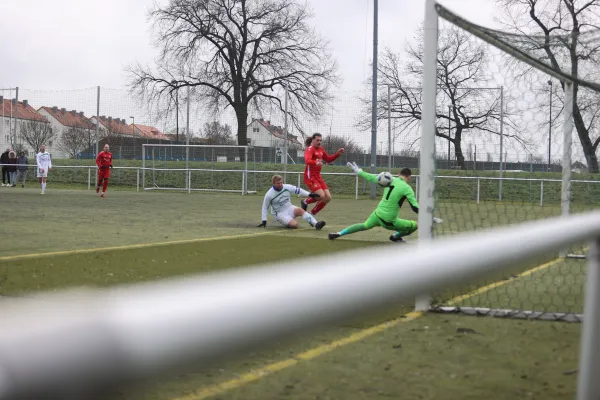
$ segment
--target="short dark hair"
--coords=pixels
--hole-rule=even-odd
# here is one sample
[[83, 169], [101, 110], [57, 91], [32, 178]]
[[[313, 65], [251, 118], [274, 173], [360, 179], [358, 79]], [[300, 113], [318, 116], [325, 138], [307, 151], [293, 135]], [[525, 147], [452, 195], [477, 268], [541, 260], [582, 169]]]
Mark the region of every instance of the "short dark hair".
[[400, 171], [400, 175], [407, 177], [408, 177], [412, 176], [412, 172], [411, 172], [410, 168], [404, 168]]

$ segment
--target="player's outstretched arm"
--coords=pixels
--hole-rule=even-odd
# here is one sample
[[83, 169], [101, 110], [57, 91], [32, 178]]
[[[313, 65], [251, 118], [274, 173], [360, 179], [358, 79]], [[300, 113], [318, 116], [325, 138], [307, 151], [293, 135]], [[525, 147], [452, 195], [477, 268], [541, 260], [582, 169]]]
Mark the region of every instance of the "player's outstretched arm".
[[354, 162], [349, 162], [348, 161], [347, 166], [351, 168], [355, 174], [370, 182], [377, 183], [377, 175], [375, 174], [371, 174], [364, 171]]
[[271, 194], [270, 196], [271, 191], [269, 189], [265, 195], [263, 202], [261, 213], [261, 219], [262, 223], [257, 227], [266, 227], [267, 218], [269, 205], [271, 201]]
[[409, 203], [411, 208], [414, 212], [418, 214], [419, 212], [419, 205], [418, 203], [413, 189], [409, 185], [406, 195], [406, 197]]
[[310, 197], [317, 198], [321, 197], [319, 195], [315, 193], [311, 193], [303, 189], [290, 184], [284, 184], [284, 188], [285, 188], [291, 192], [296, 194], [302, 197]]

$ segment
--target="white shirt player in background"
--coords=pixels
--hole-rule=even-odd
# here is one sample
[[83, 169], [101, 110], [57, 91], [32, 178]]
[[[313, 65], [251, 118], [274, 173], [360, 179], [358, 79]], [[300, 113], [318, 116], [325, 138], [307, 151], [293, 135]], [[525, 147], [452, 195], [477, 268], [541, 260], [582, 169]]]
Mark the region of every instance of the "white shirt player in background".
[[266, 227], [268, 210], [270, 209], [275, 220], [283, 226], [294, 229], [299, 227], [295, 217], [301, 217], [313, 227], [318, 230], [322, 229], [325, 225], [325, 221], [321, 221], [317, 222], [313, 215], [299, 207], [293, 205], [290, 198], [292, 193], [305, 197], [313, 197], [318, 199], [319, 195], [315, 193], [310, 193], [302, 189], [289, 184], [283, 184], [283, 178], [279, 175], [273, 175], [272, 180], [273, 187], [269, 189], [265, 195], [262, 208], [262, 223], [257, 227]]
[[37, 177], [40, 184], [41, 190], [41, 194], [45, 193], [46, 184], [46, 180], [48, 175], [48, 171], [52, 169], [52, 166], [50, 154], [46, 151], [46, 147], [43, 143], [40, 147], [40, 152], [36, 154], [37, 173]]

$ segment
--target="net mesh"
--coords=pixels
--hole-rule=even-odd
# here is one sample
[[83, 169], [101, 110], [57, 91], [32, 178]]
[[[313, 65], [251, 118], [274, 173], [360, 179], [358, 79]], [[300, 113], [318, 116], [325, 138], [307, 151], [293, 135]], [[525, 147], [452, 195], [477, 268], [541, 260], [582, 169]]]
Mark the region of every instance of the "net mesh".
[[[600, 31], [594, 30], [574, 35], [558, 29], [547, 35], [514, 34], [477, 26], [437, 4], [440, 19], [438, 42], [438, 84], [436, 126], [436, 215], [445, 221], [434, 226], [434, 236], [448, 235], [561, 215], [562, 171], [571, 170], [570, 213], [596, 208], [600, 198], [600, 185], [597, 166], [594, 143], [598, 140], [596, 116], [600, 109], [600, 79], [596, 68]], [[582, 244], [568, 249], [559, 249], [530, 263], [517, 264], [506, 273], [460, 286], [434, 296], [433, 309], [483, 315], [580, 321], [582, 312], [586, 246]], [[572, 82], [574, 89], [572, 148], [565, 147], [565, 82]], [[480, 290], [481, 294], [460, 300], [460, 294]], [[564, 151], [571, 152], [571, 165], [563, 164]], [[575, 69], [570, 54], [577, 54], [580, 61]]]

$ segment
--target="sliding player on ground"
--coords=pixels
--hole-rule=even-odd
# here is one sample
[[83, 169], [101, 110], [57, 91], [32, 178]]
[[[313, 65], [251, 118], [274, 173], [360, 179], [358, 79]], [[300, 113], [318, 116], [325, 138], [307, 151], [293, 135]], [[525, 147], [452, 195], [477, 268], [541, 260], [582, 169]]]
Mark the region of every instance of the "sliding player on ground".
[[110, 176], [110, 169], [112, 169], [112, 155], [109, 150], [109, 145], [105, 144], [102, 152], [99, 153], [96, 158], [96, 163], [98, 167], [97, 182], [96, 189], [96, 193], [98, 193], [102, 184], [102, 190], [101, 197], [104, 197], [107, 189], [108, 183]]
[[[393, 178], [391, 184], [384, 189], [382, 198], [376, 209], [371, 214], [364, 223], [355, 224], [348, 227], [339, 232], [328, 234], [329, 239], [333, 240], [342, 236], [379, 227], [395, 231], [389, 239], [394, 242], [404, 242], [403, 237], [411, 234], [417, 230], [417, 221], [400, 219], [398, 215], [403, 203], [407, 200], [415, 213], [419, 213], [419, 206], [412, 188], [408, 183], [411, 179], [412, 173], [409, 168], [405, 168], [400, 171], [399, 176]], [[346, 164], [352, 169], [354, 173], [370, 182], [377, 183], [377, 175], [364, 172], [354, 163]], [[442, 219], [434, 218], [434, 222], [441, 223]]]
[[262, 222], [257, 227], [266, 227], [269, 207], [275, 220], [284, 226], [293, 229], [298, 228], [298, 223], [295, 217], [301, 217], [313, 227], [318, 230], [322, 229], [325, 225], [325, 221], [317, 221], [311, 214], [298, 207], [294, 206], [291, 202], [290, 197], [292, 193], [305, 197], [312, 198], [318, 198], [319, 195], [315, 193], [310, 193], [302, 189], [289, 184], [283, 184], [283, 178], [279, 175], [273, 175], [272, 180], [273, 187], [269, 189], [265, 195], [262, 208]]
[[301, 202], [302, 209], [306, 211], [309, 203], [318, 202], [310, 212], [314, 216], [327, 205], [331, 199], [331, 195], [327, 185], [321, 177], [321, 170], [324, 162], [332, 162], [345, 152], [343, 148], [338, 149], [334, 155], [328, 155], [322, 147], [322, 135], [319, 133], [315, 133], [311, 137], [307, 138], [305, 144], [307, 148], [304, 155], [306, 165], [304, 175], [304, 181], [310, 191], [319, 194], [320, 198], [309, 198]]

